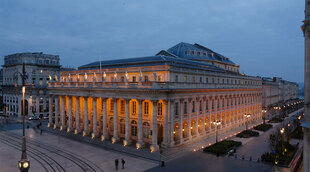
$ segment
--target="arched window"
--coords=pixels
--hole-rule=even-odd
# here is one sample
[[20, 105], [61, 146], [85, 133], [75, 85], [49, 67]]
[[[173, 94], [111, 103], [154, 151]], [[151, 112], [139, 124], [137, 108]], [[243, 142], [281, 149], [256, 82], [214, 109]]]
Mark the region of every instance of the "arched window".
[[125, 134], [125, 120], [124, 119], [120, 119], [120, 132], [121, 134]]
[[133, 136], [137, 136], [137, 123], [134, 119], [131, 123], [131, 135]]
[[150, 139], [151, 138], [150, 131], [150, 126], [148, 122], [144, 122], [143, 125], [143, 138]]

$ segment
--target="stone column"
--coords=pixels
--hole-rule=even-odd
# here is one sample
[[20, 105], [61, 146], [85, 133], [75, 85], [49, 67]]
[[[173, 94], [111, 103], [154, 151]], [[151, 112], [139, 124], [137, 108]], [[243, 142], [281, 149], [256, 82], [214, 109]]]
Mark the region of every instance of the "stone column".
[[68, 98], [68, 111], [69, 121], [69, 125], [67, 129], [67, 132], [70, 132], [72, 129], [72, 103], [71, 105], [72, 101], [72, 97], [70, 95]]
[[102, 123], [103, 121], [103, 126], [102, 130], [103, 130], [101, 138], [102, 141], [108, 139], [107, 128], [107, 117], [106, 102], [106, 98], [102, 98], [103, 108], [103, 119]]
[[[170, 136], [170, 147], [173, 147], [175, 145], [174, 138], [174, 112], [175, 114], [174, 109], [174, 107], [173, 107], [175, 103], [174, 104], [174, 99], [170, 99], [169, 102], [168, 106], [167, 104], [167, 109], [169, 106], [169, 121], [170, 131], [168, 135]], [[183, 114], [179, 114], [180, 118], [182, 115]], [[168, 119], [165, 118], [165, 121], [168, 120]], [[168, 114], [168, 113], [166, 114], [167, 116]]]
[[139, 146], [142, 147], [144, 146], [142, 131], [143, 124], [142, 126], [143, 119], [142, 108], [142, 104], [143, 100], [138, 100], [139, 103], [138, 108], [138, 140], [137, 144], [141, 145]]
[[80, 116], [79, 105], [79, 98], [80, 97], [76, 96], [76, 125], [75, 134], [78, 134], [80, 131], [79, 127], [80, 125], [79, 114]]
[[191, 119], [192, 114], [191, 116], [192, 112], [192, 102], [190, 98], [188, 102], [188, 108], [189, 106], [188, 111], [188, 126], [189, 124], [188, 129], [188, 139], [191, 140], [192, 139], [191, 128], [191, 123], [192, 117]]
[[183, 142], [183, 124], [184, 118], [183, 120], [184, 116], [184, 105], [183, 107], [184, 103], [184, 99], [180, 99], [179, 104], [180, 119], [179, 130], [179, 134], [180, 144], [184, 143]]
[[130, 126], [129, 113], [129, 99], [125, 99], [126, 106], [125, 109], [126, 107], [125, 112], [125, 139], [123, 144], [125, 145], [125, 146], [130, 144], [131, 143], [130, 138], [130, 129], [129, 124]]
[[52, 100], [52, 95], [50, 95], [49, 98], [49, 120], [48, 127], [51, 127], [53, 123], [52, 120], [53, 113], [52, 108], [52, 104], [53, 98]]
[[86, 136], [88, 131], [88, 122], [87, 115], [88, 117], [87, 111], [88, 113], [87, 97], [84, 97], [84, 127], [83, 136]]
[[[167, 147], [168, 145], [168, 138], [169, 134], [168, 135], [169, 129], [168, 124], [169, 116], [171, 116], [167, 114], [169, 114], [169, 104], [170, 104], [169, 100], [165, 100], [165, 107], [164, 122], [164, 128], [163, 143], [162, 142], [163, 147]], [[172, 134], [170, 131], [170, 134], [174, 135], [173, 134], [173, 130], [172, 129]], [[172, 125], [174, 125], [173, 123], [172, 121]], [[171, 109], [170, 110], [171, 112]]]
[[199, 118], [200, 112], [199, 108], [200, 104], [200, 100], [198, 96], [196, 99], [196, 108], [195, 106], [196, 110], [196, 122], [194, 127], [196, 135], [196, 137], [199, 137], [198, 124], [199, 126]]
[[211, 122], [212, 110], [212, 103], [213, 99], [209, 99], [208, 104], [209, 102], [209, 115], [208, 113], [209, 119], [208, 117], [209, 121], [207, 121], [208, 123], [209, 128], [209, 132], [210, 132], [212, 128], [211, 129], [211, 124], [212, 120]]
[[159, 147], [157, 143], [157, 133], [158, 135], [157, 128], [157, 103], [158, 101], [156, 100], [151, 101], [153, 102], [153, 106], [152, 121], [152, 140], [151, 151], [154, 152], [152, 151], [156, 151], [160, 148]]
[[58, 125], [59, 111], [59, 96], [55, 96], [55, 121], [54, 128], [55, 130]]
[[114, 116], [113, 121], [114, 119], [113, 123], [114, 121], [114, 129], [113, 134], [112, 143], [114, 143], [119, 140], [118, 135], [118, 120], [117, 105], [117, 99], [115, 98], [113, 99], [114, 103]]
[[60, 130], [63, 130], [65, 127], [65, 118], [64, 109], [65, 111], [64, 102], [64, 96], [61, 96], [61, 126]]
[[202, 116], [203, 120], [202, 118], [202, 126], [199, 127], [202, 127], [202, 135], [206, 135], [205, 125], [206, 121], [205, 122], [206, 115], [206, 111], [207, 103], [206, 98], [205, 96], [202, 100], [202, 114], [203, 112]]
[[40, 114], [39, 103], [40, 105], [40, 100], [37, 94], [36, 99], [36, 113], [35, 111], [36, 116], [39, 116]]
[[92, 138], [98, 137], [97, 136], [97, 98], [95, 97], [93, 97], [93, 125]]

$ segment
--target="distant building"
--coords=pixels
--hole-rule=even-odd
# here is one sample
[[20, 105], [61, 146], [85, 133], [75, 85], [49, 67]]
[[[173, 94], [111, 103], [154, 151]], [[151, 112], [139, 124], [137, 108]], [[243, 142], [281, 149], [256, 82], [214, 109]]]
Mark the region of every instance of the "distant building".
[[263, 107], [267, 107], [271, 105], [278, 104], [276, 103], [284, 102], [291, 99], [298, 99], [298, 92], [299, 88], [297, 83], [284, 80], [282, 78], [274, 77], [272, 78], [264, 77], [262, 78], [263, 94], [263, 101], [262, 103]]
[[138, 149], [145, 144], [151, 145], [151, 151], [157, 150], [159, 145], [167, 147], [188, 143], [194, 140], [213, 136], [215, 132], [214, 120], [222, 121], [219, 127], [220, 132], [227, 132], [245, 124], [245, 114], [251, 114], [250, 122], [261, 120], [262, 82], [260, 77], [247, 76], [239, 73], [239, 67], [228, 58], [198, 44], [190, 44], [182, 42], [167, 50], [162, 50], [154, 56], [103, 61], [90, 63], [79, 67], [78, 70], [61, 72], [60, 80], [49, 84], [50, 100], [55, 99], [55, 112], [51, 109], [50, 113], [49, 126], [70, 132], [81, 133], [95, 137], [101, 137], [103, 141], [110, 139], [114, 142], [122, 139], [125, 145], [135, 142]]
[[26, 72], [27, 76], [26, 85], [27, 83], [25, 98], [25, 114], [28, 115], [34, 114], [47, 116], [50, 107], [49, 106], [48, 89], [47, 91], [48, 83], [53, 80], [56, 81], [59, 77], [60, 72], [59, 55], [50, 55], [41, 53], [18, 53], [6, 56], [5, 56], [4, 60], [3, 71], [3, 102], [6, 107], [8, 115], [13, 116], [21, 116], [22, 100], [22, 92], [21, 94], [22, 80], [21, 76], [22, 70], [22, 64], [25, 63], [26, 67]]
[[4, 111], [3, 96], [3, 85], [2, 87], [3, 83], [3, 69], [0, 69], [0, 111], [4, 112], [2, 111]]
[[277, 107], [280, 103], [284, 103], [290, 100], [298, 99], [299, 97], [298, 93], [299, 89], [298, 85], [297, 83], [284, 80], [282, 78], [276, 77], [271, 78], [267, 77], [263, 77], [262, 80], [263, 95], [262, 96], [262, 106], [264, 110], [267, 110], [267, 116], [269, 117], [277, 113], [271, 109]]

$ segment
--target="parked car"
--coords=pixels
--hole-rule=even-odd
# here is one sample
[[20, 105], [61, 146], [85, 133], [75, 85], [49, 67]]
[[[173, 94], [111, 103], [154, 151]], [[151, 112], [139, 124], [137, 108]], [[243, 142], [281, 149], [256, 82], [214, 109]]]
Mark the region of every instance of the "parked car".
[[29, 117], [29, 120], [37, 120], [41, 119], [37, 116], [33, 116]]

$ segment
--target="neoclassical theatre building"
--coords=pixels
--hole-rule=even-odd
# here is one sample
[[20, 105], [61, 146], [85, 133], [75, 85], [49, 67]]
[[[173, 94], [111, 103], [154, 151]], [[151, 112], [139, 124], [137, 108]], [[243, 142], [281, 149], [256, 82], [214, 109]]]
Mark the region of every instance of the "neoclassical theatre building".
[[198, 139], [209, 137], [215, 132], [214, 120], [222, 121], [219, 130], [224, 132], [245, 124], [245, 114], [250, 114], [249, 122], [261, 119], [262, 85], [261, 78], [243, 75], [239, 73], [239, 67], [228, 58], [198, 44], [179, 43], [166, 51], [162, 50], [154, 56], [104, 61], [91, 63], [81, 66], [75, 71], [62, 72], [59, 81], [49, 83], [50, 105], [55, 99], [55, 109], [50, 108], [49, 126], [77, 134], [83, 134], [84, 136], [99, 137], [103, 140], [109, 140], [113, 142], [120, 142], [125, 145], [134, 144], [139, 148], [149, 144], [151, 151], [156, 151], [160, 146], [167, 147], [183, 144]]

